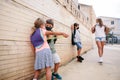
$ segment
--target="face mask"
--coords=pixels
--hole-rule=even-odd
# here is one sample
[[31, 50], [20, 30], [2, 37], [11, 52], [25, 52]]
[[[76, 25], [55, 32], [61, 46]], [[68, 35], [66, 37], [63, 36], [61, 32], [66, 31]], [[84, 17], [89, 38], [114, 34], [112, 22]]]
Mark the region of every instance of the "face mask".
[[46, 26], [46, 30], [51, 31], [52, 29], [52, 27], [50, 27]]

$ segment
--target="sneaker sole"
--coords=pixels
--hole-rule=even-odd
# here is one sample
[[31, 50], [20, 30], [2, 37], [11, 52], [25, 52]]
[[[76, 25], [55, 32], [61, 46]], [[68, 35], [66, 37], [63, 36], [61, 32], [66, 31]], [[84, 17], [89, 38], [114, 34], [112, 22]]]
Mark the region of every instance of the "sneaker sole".
[[53, 80], [63, 80], [61, 79], [53, 78], [55, 79]]

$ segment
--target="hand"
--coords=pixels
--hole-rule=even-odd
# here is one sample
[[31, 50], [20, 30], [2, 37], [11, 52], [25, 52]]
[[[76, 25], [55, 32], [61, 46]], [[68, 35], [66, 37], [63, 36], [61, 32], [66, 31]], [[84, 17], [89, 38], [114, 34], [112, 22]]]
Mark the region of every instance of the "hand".
[[63, 33], [63, 37], [67, 38], [69, 35], [65, 33]]
[[95, 27], [92, 27], [91, 30], [92, 33], [95, 33]]

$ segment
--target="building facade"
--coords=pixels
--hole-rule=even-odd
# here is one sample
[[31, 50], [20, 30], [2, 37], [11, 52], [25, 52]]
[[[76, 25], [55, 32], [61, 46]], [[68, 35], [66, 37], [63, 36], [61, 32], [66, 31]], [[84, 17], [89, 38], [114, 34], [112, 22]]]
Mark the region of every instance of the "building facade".
[[63, 65], [67, 63], [71, 60], [76, 57], [76, 47], [71, 45], [71, 25], [75, 22], [79, 23], [79, 25], [81, 33], [81, 38], [83, 49], [82, 48], [82, 53], [83, 53], [93, 48], [93, 43], [92, 34], [89, 28], [90, 26], [91, 28], [91, 23], [89, 24], [86, 19], [85, 15], [78, 9], [73, 0], [26, 0], [1, 0], [0, 3], [0, 80], [31, 80], [33, 76], [34, 70], [34, 51], [31, 45], [30, 40], [30, 36], [32, 32], [32, 28], [34, 25], [34, 21], [39, 17], [44, 19], [45, 20], [51, 18], [54, 20], [55, 24], [55, 31], [59, 31], [66, 32], [68, 35], [69, 33], [69, 38], [58, 39], [56, 45], [57, 52], [60, 56], [61, 60], [61, 65]]
[[[84, 13], [84, 16], [88, 24], [90, 24], [89, 27], [89, 28], [93, 27], [93, 26], [96, 22], [95, 18], [96, 20], [96, 16], [92, 6], [90, 5], [83, 4], [79, 3], [78, 5], [78, 9], [82, 12], [83, 15]], [[90, 27], [90, 25], [91, 25], [91, 26]]]

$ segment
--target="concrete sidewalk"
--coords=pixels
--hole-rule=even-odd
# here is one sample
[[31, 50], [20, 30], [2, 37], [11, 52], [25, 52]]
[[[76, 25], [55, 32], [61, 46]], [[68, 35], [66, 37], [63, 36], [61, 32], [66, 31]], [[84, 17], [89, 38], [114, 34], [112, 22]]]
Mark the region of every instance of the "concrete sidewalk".
[[76, 61], [76, 59], [71, 62], [70, 63], [66, 65], [61, 67], [59, 71], [60, 75], [61, 74], [63, 78], [63, 80], [120, 80], [120, 45], [115, 46], [113, 45], [114, 46], [110, 45], [106, 45], [104, 51], [104, 55], [103, 59], [105, 61], [101, 64], [99, 63], [98, 62], [99, 57], [98, 59], [97, 47], [96, 47], [92, 50], [83, 55], [83, 57], [86, 59], [82, 62], [84, 63], [80, 63]]

